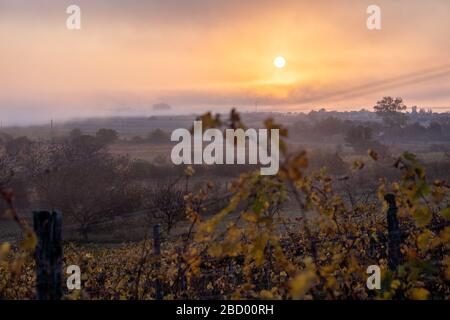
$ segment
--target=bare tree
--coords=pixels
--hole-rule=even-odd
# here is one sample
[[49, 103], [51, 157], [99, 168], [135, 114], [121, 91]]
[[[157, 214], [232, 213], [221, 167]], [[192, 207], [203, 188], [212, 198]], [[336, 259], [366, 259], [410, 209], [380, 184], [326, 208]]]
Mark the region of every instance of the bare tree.
[[58, 144], [46, 145], [36, 150], [29, 167], [33, 172], [33, 184], [37, 205], [51, 209], [58, 209], [63, 212], [66, 221], [76, 224], [79, 232], [86, 241], [94, 225], [117, 214], [133, 211], [139, 205], [140, 197], [135, 190], [129, 174], [129, 162], [127, 158], [114, 157], [106, 152], [103, 147], [87, 136], [80, 136]]
[[11, 179], [14, 173], [13, 168], [13, 162], [11, 158], [7, 156], [7, 155], [3, 148], [0, 148], [0, 188], [4, 188], [8, 183]]
[[166, 183], [165, 184], [152, 187], [149, 192], [147, 200], [148, 206], [149, 207], [147, 217], [152, 221], [156, 220], [164, 225], [167, 232], [169, 234], [176, 224], [182, 220], [185, 216], [185, 203], [184, 198], [185, 192], [182, 187], [178, 186], [178, 184]]

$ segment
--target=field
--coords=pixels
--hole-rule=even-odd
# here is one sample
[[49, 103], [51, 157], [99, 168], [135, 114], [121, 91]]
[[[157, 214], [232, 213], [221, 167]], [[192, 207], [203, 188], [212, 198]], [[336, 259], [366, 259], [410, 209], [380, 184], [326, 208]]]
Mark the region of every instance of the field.
[[[308, 136], [296, 132], [295, 117], [286, 121], [290, 132], [289, 137], [282, 136], [283, 150], [279, 173], [274, 176], [260, 176], [258, 166], [175, 166], [170, 162], [171, 142], [151, 142], [153, 132], [161, 128], [153, 125], [147, 132], [140, 127], [133, 131], [129, 128], [118, 133], [114, 141], [102, 146], [98, 142], [105, 138], [88, 122], [83, 127], [86, 132], [66, 128], [48, 144], [43, 136], [23, 146], [28, 152], [16, 154], [18, 173], [9, 183], [12, 194], [4, 188], [5, 216], [0, 220], [1, 266], [0, 297], [9, 299], [34, 298], [36, 280], [32, 252], [36, 239], [30, 229], [32, 222], [31, 211], [41, 207], [61, 209], [64, 245], [63, 270], [74, 263], [83, 270], [83, 289], [74, 291], [63, 290], [64, 299], [228, 299], [232, 298], [323, 299], [449, 299], [449, 263], [448, 250], [450, 225], [448, 221], [450, 166], [446, 141], [440, 141], [439, 152], [425, 142], [415, 143], [400, 141], [390, 143], [387, 149], [373, 140], [350, 140], [349, 135], [337, 133], [322, 137], [322, 130], [310, 129]], [[380, 266], [382, 289], [373, 291], [366, 288], [367, 268], [372, 265]], [[155, 224], [162, 228], [157, 241], [153, 240]], [[395, 197], [394, 205], [384, 201], [387, 193]], [[171, 119], [163, 123], [168, 137]], [[369, 148], [359, 153], [361, 142]], [[137, 142], [131, 138], [137, 135], [143, 137]], [[392, 213], [399, 224], [392, 225]]]

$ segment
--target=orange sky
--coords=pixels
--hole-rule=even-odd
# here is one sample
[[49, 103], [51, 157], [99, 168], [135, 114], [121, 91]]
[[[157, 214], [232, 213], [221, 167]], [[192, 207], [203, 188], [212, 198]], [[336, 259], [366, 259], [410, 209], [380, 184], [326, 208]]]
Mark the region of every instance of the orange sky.
[[[97, 115], [132, 114], [149, 114], [152, 104], [163, 101], [171, 104], [177, 112], [208, 109], [221, 110], [234, 106], [248, 109], [258, 103], [260, 110], [308, 110], [323, 107], [340, 110], [370, 108], [383, 95], [403, 96], [407, 104], [431, 107], [441, 111], [450, 110], [450, 78], [447, 74], [406, 83], [383, 86], [378, 89], [370, 86], [392, 79], [436, 67], [448, 66], [450, 53], [450, 0], [347, 1], [191, 0], [138, 1], [100, 0], [42, 1], [0, 0], [0, 117], [5, 122], [43, 121], [49, 117], [59, 119]], [[70, 31], [65, 28], [66, 8], [70, 4], [80, 5], [82, 12], [82, 31]], [[369, 31], [366, 27], [366, 6], [375, 3], [382, 8], [382, 31]], [[282, 70], [275, 69], [272, 62], [277, 55], [285, 56], [288, 65]], [[353, 89], [366, 85], [371, 89], [359, 93]]]

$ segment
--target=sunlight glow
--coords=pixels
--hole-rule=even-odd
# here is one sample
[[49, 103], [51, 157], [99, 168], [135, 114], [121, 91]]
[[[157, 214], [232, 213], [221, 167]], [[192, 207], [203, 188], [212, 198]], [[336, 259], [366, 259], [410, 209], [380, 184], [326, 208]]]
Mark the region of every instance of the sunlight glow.
[[275, 67], [281, 69], [285, 67], [286, 63], [286, 61], [284, 57], [280, 56], [279, 56], [275, 58], [273, 63]]

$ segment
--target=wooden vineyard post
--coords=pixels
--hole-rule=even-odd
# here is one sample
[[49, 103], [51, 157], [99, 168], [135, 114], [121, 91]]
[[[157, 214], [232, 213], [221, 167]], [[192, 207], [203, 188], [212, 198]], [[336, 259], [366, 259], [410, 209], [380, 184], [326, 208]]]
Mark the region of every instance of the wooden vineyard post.
[[161, 281], [159, 277], [160, 275], [159, 268], [160, 270], [160, 262], [159, 262], [161, 251], [160, 225], [158, 224], [157, 224], [153, 226], [153, 232], [154, 248], [153, 252], [155, 257], [158, 261], [154, 263], [154, 267], [157, 272], [157, 278], [155, 281], [155, 290], [156, 298], [157, 300], [161, 300], [163, 299], [163, 295]]
[[35, 253], [37, 284], [37, 300], [60, 300], [62, 295], [62, 256], [63, 252], [62, 235], [62, 218], [61, 213], [57, 212], [41, 211], [33, 211], [34, 230], [37, 237], [37, 244]]
[[400, 252], [401, 237], [398, 219], [397, 216], [397, 210], [396, 202], [394, 194], [386, 194], [384, 197], [389, 206], [387, 213], [388, 235], [388, 265], [390, 270], [394, 271], [401, 262], [401, 250]]

